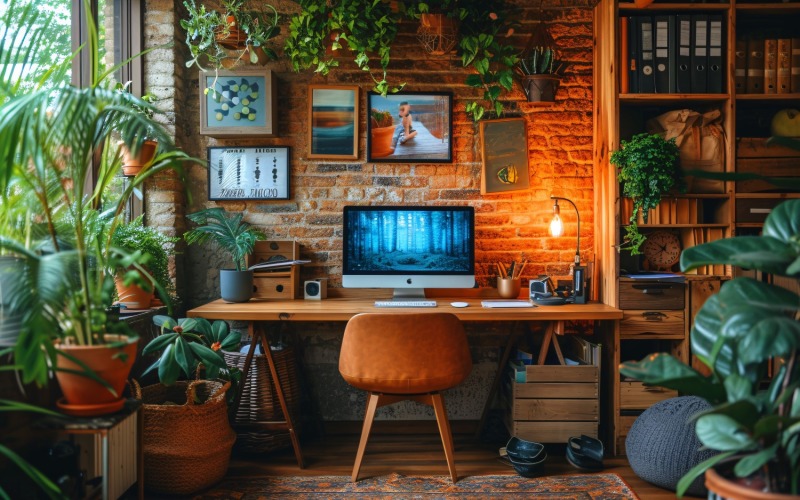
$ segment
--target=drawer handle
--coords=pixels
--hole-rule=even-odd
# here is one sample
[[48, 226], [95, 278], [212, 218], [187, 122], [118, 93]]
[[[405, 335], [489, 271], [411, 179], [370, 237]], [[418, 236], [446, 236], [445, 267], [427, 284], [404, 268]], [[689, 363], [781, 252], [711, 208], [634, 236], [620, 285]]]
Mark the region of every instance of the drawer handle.
[[750, 210], [749, 210], [751, 214], [767, 214], [771, 213], [772, 209], [770, 208], [750, 208]]
[[661, 393], [665, 392], [665, 389], [659, 387], [651, 386], [643, 386], [644, 391], [646, 392], [657, 393]]
[[646, 321], [662, 321], [668, 316], [662, 312], [654, 311], [646, 311], [641, 314]]
[[643, 294], [656, 295], [663, 295], [665, 290], [671, 289], [673, 287], [668, 284], [656, 284], [652, 283], [650, 284], [634, 285], [632, 286], [634, 289], [641, 290]]

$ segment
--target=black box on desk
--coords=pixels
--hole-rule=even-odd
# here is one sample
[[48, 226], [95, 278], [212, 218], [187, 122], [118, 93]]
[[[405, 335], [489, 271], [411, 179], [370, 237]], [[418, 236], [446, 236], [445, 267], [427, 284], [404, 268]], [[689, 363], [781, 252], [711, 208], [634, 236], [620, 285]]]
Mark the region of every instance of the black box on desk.
[[[273, 268], [266, 270], [254, 270], [254, 289], [253, 298], [264, 299], [281, 299], [288, 300], [302, 298], [302, 291], [300, 285], [300, 269], [298, 265], [281, 268]], [[300, 246], [298, 242], [293, 240], [274, 240], [272, 241], [256, 241], [253, 253], [248, 257], [248, 266], [279, 260], [296, 260], [300, 258]]]

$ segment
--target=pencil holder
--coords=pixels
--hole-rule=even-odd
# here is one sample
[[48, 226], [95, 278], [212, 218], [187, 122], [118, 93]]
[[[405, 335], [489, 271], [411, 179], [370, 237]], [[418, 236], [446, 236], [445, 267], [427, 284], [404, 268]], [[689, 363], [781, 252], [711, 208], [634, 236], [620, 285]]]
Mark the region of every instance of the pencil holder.
[[521, 278], [497, 278], [497, 289], [501, 298], [514, 299], [518, 298], [521, 288]]

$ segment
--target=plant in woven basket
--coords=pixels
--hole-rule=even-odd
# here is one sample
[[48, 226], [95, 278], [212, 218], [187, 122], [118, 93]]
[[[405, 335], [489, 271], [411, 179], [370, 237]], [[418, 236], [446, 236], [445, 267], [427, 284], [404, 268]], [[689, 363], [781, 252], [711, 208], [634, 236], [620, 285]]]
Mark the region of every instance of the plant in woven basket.
[[681, 192], [685, 191], [685, 183], [680, 166], [679, 150], [674, 139], [667, 140], [656, 134], [643, 133], [634, 136], [630, 141], [621, 140], [621, 149], [612, 153], [609, 161], [619, 169], [618, 179], [621, 181], [623, 194], [633, 200], [633, 209], [621, 249], [630, 250], [633, 255], [641, 254], [639, 249], [646, 238], [638, 231], [638, 218], [640, 211], [645, 224], [648, 219], [648, 211], [657, 207], [663, 194], [674, 188], [678, 188]]
[[197, 372], [201, 362], [206, 371], [206, 378], [234, 378], [223, 357], [222, 351], [237, 349], [241, 340], [241, 332], [230, 331], [225, 321], [216, 321], [212, 324], [208, 320], [201, 318], [183, 318], [176, 320], [168, 316], [156, 315], [152, 321], [161, 328], [160, 335], [150, 341], [143, 351], [144, 356], [162, 351], [160, 356], [144, 373], [157, 369], [158, 377], [162, 384], [169, 385], [175, 383], [182, 374], [189, 379]]

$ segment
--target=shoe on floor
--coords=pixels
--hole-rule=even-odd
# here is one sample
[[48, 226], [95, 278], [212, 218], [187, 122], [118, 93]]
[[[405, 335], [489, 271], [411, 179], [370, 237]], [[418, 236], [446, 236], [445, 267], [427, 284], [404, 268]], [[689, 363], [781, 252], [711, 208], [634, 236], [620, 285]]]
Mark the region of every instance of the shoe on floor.
[[568, 462], [579, 470], [592, 471], [602, 470], [604, 467], [603, 462], [604, 448], [602, 442], [597, 439], [584, 435], [578, 437], [570, 437], [567, 444], [566, 453], [566, 458]]

